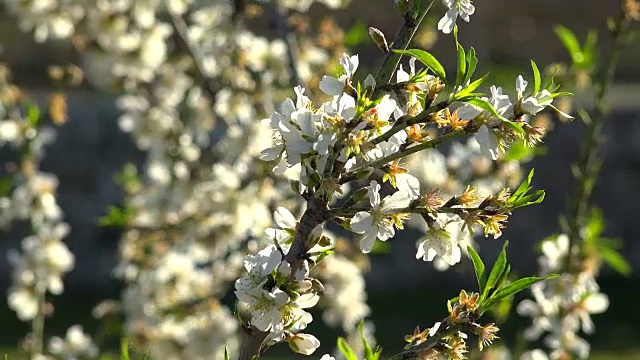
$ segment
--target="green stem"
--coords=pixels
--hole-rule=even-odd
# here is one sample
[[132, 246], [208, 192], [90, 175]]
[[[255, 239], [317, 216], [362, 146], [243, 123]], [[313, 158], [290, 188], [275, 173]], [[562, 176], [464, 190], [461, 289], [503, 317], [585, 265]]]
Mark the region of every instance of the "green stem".
[[[400, 30], [395, 40], [390, 47], [390, 51], [386, 53], [384, 60], [375, 77], [376, 85], [378, 87], [388, 85], [401, 59], [402, 55], [394, 52], [393, 50], [406, 50], [423, 20], [433, 3], [433, 1], [415, 0], [420, 2], [418, 9], [417, 14], [414, 14], [413, 21], [406, 21]], [[380, 91], [377, 89], [376, 93]]]
[[376, 145], [384, 141], [388, 141], [393, 135], [404, 129], [408, 127], [416, 124], [428, 122], [431, 115], [440, 111], [448, 107], [450, 104], [448, 101], [444, 101], [437, 104], [426, 109], [417, 115], [413, 117], [402, 118], [397, 122], [388, 130], [382, 135], [377, 137], [370, 141], [371, 145]]
[[570, 212], [569, 237], [569, 252], [566, 262], [566, 268], [571, 271], [576, 265], [576, 253], [573, 249], [582, 241], [580, 231], [585, 222], [591, 194], [597, 180], [600, 169], [600, 163], [598, 159], [598, 150], [604, 142], [602, 132], [604, 116], [607, 109], [606, 96], [614, 78], [616, 68], [622, 51], [626, 44], [630, 21], [625, 15], [624, 9], [621, 10], [617, 24], [617, 28], [613, 30], [614, 46], [601, 74], [593, 112], [587, 124], [586, 134], [580, 156], [578, 166], [579, 171], [577, 179], [578, 184]]
[[370, 167], [377, 168], [395, 160], [400, 159], [407, 156], [426, 149], [432, 148], [445, 141], [460, 136], [465, 135], [467, 132], [463, 130], [457, 130], [440, 136], [433, 139], [408, 148], [403, 151], [391, 154], [371, 162], [356, 167], [343, 175], [344, 178], [350, 178], [362, 169]]
[[36, 296], [38, 300], [38, 309], [36, 317], [32, 320], [31, 343], [31, 358], [33, 359], [42, 354], [43, 352], [44, 323], [45, 323], [46, 288], [41, 285], [41, 281], [39, 281], [35, 288]]

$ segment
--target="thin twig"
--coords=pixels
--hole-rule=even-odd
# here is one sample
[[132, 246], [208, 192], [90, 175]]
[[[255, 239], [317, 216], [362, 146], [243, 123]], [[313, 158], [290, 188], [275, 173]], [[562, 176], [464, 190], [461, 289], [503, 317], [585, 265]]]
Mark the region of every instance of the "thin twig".
[[343, 175], [344, 178], [350, 178], [350, 176], [365, 168], [371, 167], [376, 168], [393, 161], [426, 149], [433, 148], [444, 141], [467, 134], [466, 130], [456, 130], [433, 139], [408, 148], [403, 151], [400, 151], [378, 159], [374, 161], [356, 167]]
[[180, 47], [191, 56], [196, 72], [196, 80], [202, 83], [205, 91], [209, 94], [211, 101], [215, 101], [217, 93], [220, 89], [219, 84], [212, 78], [206, 75], [206, 72], [203, 67], [204, 57], [199, 48], [193, 46], [189, 43], [188, 36], [188, 26], [183, 16], [175, 14], [171, 14], [171, 23]]
[[622, 4], [616, 28], [613, 30], [614, 46], [602, 71], [594, 109], [590, 119], [587, 123], [586, 133], [578, 165], [579, 173], [577, 179], [577, 190], [573, 198], [572, 207], [570, 211], [569, 238], [569, 251], [566, 261], [566, 268], [570, 271], [575, 267], [576, 255], [573, 249], [582, 239], [580, 231], [585, 222], [591, 194], [597, 180], [600, 169], [600, 163], [598, 159], [598, 153], [601, 146], [604, 142], [602, 131], [605, 113], [607, 109], [606, 97], [608, 90], [614, 79], [615, 71], [622, 51], [627, 44], [628, 31], [630, 26], [630, 21], [627, 17], [623, 8], [624, 0]]
[[[390, 47], [390, 51], [386, 53], [385, 57], [381, 66], [375, 77], [376, 87], [385, 86], [389, 84], [402, 56], [401, 54], [397, 54], [392, 50], [406, 50], [423, 20], [432, 5], [434, 1], [429, 2], [429, 1], [422, 0], [420, 3], [418, 13], [413, 16], [406, 19], [396, 38]], [[376, 92], [380, 91], [378, 87]]]
[[302, 85], [297, 67], [298, 47], [297, 40], [287, 21], [286, 10], [276, 2], [273, 2], [271, 8], [275, 25], [280, 37], [285, 41], [287, 52], [287, 59], [289, 64], [291, 79], [294, 86], [298, 85]]

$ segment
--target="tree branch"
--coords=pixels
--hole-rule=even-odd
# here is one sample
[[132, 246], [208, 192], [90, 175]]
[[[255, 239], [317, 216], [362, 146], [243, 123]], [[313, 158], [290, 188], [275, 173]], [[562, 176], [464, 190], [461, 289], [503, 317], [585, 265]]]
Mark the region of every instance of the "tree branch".
[[287, 59], [289, 64], [291, 79], [294, 86], [298, 85], [302, 85], [297, 68], [297, 57], [298, 49], [297, 40], [288, 23], [287, 24], [286, 10], [275, 2], [271, 4], [271, 9], [276, 28], [280, 37], [285, 41], [287, 52]]
[[603, 124], [607, 106], [606, 97], [609, 88], [613, 81], [617, 65], [622, 51], [627, 44], [631, 18], [626, 17], [623, 0], [621, 6], [619, 18], [613, 31], [614, 46], [607, 61], [602, 70], [593, 114], [587, 123], [587, 130], [578, 164], [579, 173], [577, 179], [577, 189], [573, 199], [572, 207], [570, 211], [569, 240], [569, 251], [566, 261], [566, 269], [570, 271], [574, 268], [576, 259], [573, 249], [582, 239], [580, 232], [586, 219], [591, 193], [597, 181], [600, 165], [598, 158], [598, 152], [604, 141], [602, 133]]
[[397, 54], [392, 50], [406, 50], [424, 18], [431, 7], [434, 1], [416, 0], [414, 1], [420, 1], [417, 14], [413, 14], [413, 17], [405, 19], [405, 23], [400, 30], [394, 41], [390, 47], [390, 51], [386, 53], [385, 57], [381, 66], [375, 77], [376, 86], [385, 86], [389, 84], [402, 56], [401, 54]]
[[171, 14], [171, 21], [172, 27], [176, 35], [178, 42], [178, 46], [182, 48], [185, 52], [189, 54], [193, 60], [196, 72], [196, 80], [202, 83], [204, 89], [209, 95], [211, 101], [215, 101], [217, 93], [220, 89], [219, 84], [212, 78], [206, 75], [206, 72], [202, 66], [204, 61], [204, 57], [198, 48], [191, 46], [188, 39], [188, 26], [182, 15]]

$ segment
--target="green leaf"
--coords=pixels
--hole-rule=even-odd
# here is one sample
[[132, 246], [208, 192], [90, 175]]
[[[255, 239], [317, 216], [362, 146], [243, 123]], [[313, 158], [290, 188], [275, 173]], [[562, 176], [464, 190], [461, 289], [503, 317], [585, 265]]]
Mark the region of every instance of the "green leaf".
[[554, 31], [567, 50], [571, 56], [573, 64], [580, 65], [584, 62], [584, 55], [582, 51], [579, 43], [574, 33], [569, 29], [561, 25], [557, 25], [554, 29]]
[[481, 294], [484, 290], [486, 283], [485, 266], [477, 252], [470, 246], [467, 246], [467, 249], [473, 263], [474, 269], [476, 276], [478, 284], [479, 291]]
[[546, 194], [544, 190], [538, 190], [533, 193], [529, 194], [527, 193], [533, 188], [530, 186], [534, 172], [534, 169], [532, 169], [527, 177], [509, 199], [509, 202], [512, 210], [517, 208], [540, 203], [543, 201]]
[[344, 43], [348, 48], [352, 48], [364, 42], [369, 39], [368, 31], [368, 27], [364, 21], [358, 21], [349, 29], [345, 35], [344, 39]]
[[377, 350], [373, 350], [368, 343], [366, 338], [364, 335], [364, 320], [361, 320], [358, 326], [358, 329], [363, 345], [365, 360], [378, 360], [381, 354], [382, 350], [378, 348], [375, 349]]
[[498, 290], [483, 306], [487, 309], [496, 304], [503, 299], [510, 296], [514, 295], [519, 292], [526, 289], [532, 285], [540, 281], [553, 279], [557, 277], [557, 275], [552, 275], [544, 278], [538, 277], [530, 277], [519, 279], [515, 281], [503, 288]]
[[481, 302], [487, 298], [487, 296], [491, 290], [494, 290], [497, 283], [501, 279], [507, 265], [506, 250], [509, 241], [505, 241], [504, 245], [493, 266], [485, 287], [481, 295]]
[[520, 140], [512, 143], [507, 150], [504, 159], [506, 161], [513, 161], [526, 162], [530, 161], [533, 157], [546, 154], [548, 150], [546, 146], [540, 144], [536, 146], [532, 147], [525, 145], [524, 140]]
[[632, 274], [632, 269], [630, 265], [624, 257], [617, 251], [609, 247], [599, 247], [598, 252], [607, 265], [617, 272], [624, 276], [628, 276]]
[[464, 79], [464, 76], [466, 72], [466, 58], [464, 49], [458, 40], [457, 31], [457, 27], [458, 26], [454, 25], [453, 34], [456, 45], [457, 51], [457, 70], [456, 83], [456, 87], [461, 85]]
[[500, 119], [504, 121], [510, 121], [498, 114], [496, 109], [488, 102], [484, 100], [477, 98], [469, 100], [465, 102], [479, 107], [490, 112], [491, 114]]
[[127, 207], [121, 208], [111, 206], [108, 211], [107, 215], [98, 218], [98, 225], [108, 227], [124, 227], [128, 225], [130, 221], [134, 214], [132, 209]]
[[534, 174], [535, 168], [532, 168], [529, 173], [527, 177], [521, 184], [516, 191], [512, 194], [511, 198], [517, 199], [524, 195], [525, 194], [531, 189], [530, 185]]
[[387, 254], [391, 252], [391, 247], [390, 242], [382, 241], [376, 241], [373, 246], [370, 253], [373, 254]]
[[407, 55], [414, 57], [432, 71], [434, 72], [434, 74], [444, 81], [446, 80], [446, 75], [445, 71], [443, 67], [440, 63], [434, 56], [427, 52], [422, 50], [417, 49], [403, 50], [398, 50], [394, 49], [393, 51], [400, 54]]
[[345, 356], [346, 360], [358, 360], [356, 355], [352, 349], [350, 347], [344, 338], [340, 337], [339, 337], [337, 341], [337, 346], [340, 352]]
[[[494, 116], [501, 120], [504, 124], [508, 126], [517, 134], [521, 137], [524, 135], [524, 131], [521, 126], [507, 119], [500, 115], [494, 107], [488, 102], [484, 100], [477, 98], [472, 99], [463, 101], [465, 102], [479, 107], [490, 112]], [[460, 99], [457, 100], [460, 101]]]
[[543, 190], [538, 190], [533, 193], [522, 197], [516, 201], [511, 203], [511, 210], [527, 206], [538, 204], [542, 202], [546, 196], [546, 192]]
[[478, 61], [475, 50], [472, 46], [468, 51], [467, 56], [467, 68], [463, 83], [467, 83], [471, 78], [475, 72]]
[[531, 66], [533, 71], [534, 79], [534, 90], [533, 94], [537, 94], [540, 90], [541, 84], [541, 77], [539, 69], [537, 65], [534, 60], [531, 60]]
[[33, 128], [37, 127], [40, 120], [40, 117], [41, 113], [39, 108], [35, 103], [31, 102], [27, 102], [27, 118], [29, 123]]
[[459, 98], [462, 98], [468, 96], [484, 82], [489, 75], [491, 73], [487, 73], [482, 77], [469, 84], [467, 87], [463, 88], [460, 92], [456, 93], [454, 97], [454, 101], [458, 101]]
[[0, 180], [0, 197], [8, 196], [12, 189], [13, 185], [12, 178], [8, 177], [5, 178], [1, 179]]
[[600, 237], [600, 236], [604, 230], [604, 217], [601, 210], [595, 207], [590, 210], [589, 214], [585, 228], [585, 236], [584, 234], [585, 241], [595, 240]]
[[507, 263], [502, 275], [500, 279], [497, 283], [494, 288], [496, 292], [497, 291], [500, 290], [507, 282], [508, 284], [508, 278], [510, 274], [511, 266], [511, 265]]
[[230, 356], [228, 351], [228, 347], [226, 345], [225, 348], [225, 360], [230, 360]]
[[128, 360], [130, 359], [129, 355], [128, 342], [125, 338], [121, 342], [121, 360]]
[[587, 35], [585, 42], [582, 48], [582, 51], [584, 55], [584, 66], [589, 67], [595, 65], [596, 60], [598, 53], [597, 45], [598, 39], [598, 34], [596, 30], [590, 30]]

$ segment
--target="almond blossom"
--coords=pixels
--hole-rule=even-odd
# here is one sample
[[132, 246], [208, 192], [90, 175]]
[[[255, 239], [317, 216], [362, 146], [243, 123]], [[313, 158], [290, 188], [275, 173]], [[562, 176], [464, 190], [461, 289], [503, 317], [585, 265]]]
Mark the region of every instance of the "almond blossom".
[[377, 182], [372, 180], [368, 188], [368, 195], [370, 203], [373, 208], [369, 211], [361, 211], [355, 214], [350, 222], [350, 226], [351, 230], [363, 236], [360, 241], [360, 247], [362, 252], [366, 253], [370, 252], [376, 239], [385, 241], [394, 236], [398, 223], [394, 217], [397, 216], [397, 211], [408, 207], [411, 201], [411, 197], [407, 192], [399, 191], [381, 200], [379, 192], [381, 187]]

